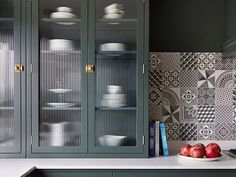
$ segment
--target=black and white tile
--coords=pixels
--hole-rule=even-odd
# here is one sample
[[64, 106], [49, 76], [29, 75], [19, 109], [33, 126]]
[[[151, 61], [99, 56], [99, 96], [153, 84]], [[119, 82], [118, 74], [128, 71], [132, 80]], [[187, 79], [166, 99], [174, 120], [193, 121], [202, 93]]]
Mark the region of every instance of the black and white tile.
[[219, 58], [217, 59], [216, 60], [215, 69], [218, 70], [233, 70], [233, 59], [225, 59]]
[[181, 107], [181, 115], [180, 122], [195, 122], [197, 119], [198, 109], [197, 105], [187, 105], [189, 106], [185, 106]]
[[215, 71], [213, 70], [198, 70], [198, 87], [201, 88], [215, 88]]
[[233, 107], [232, 105], [216, 105], [215, 108], [215, 122], [220, 123], [232, 123], [234, 122]]
[[215, 91], [216, 91], [215, 96], [215, 104], [218, 105], [232, 105], [233, 103], [233, 96], [232, 89], [226, 88], [216, 88]]
[[231, 123], [217, 123], [215, 126], [215, 139], [218, 140], [235, 140], [235, 135], [234, 128], [235, 130], [235, 125]]
[[180, 87], [197, 87], [198, 85], [198, 71], [196, 70], [191, 71], [187, 70], [183, 70], [185, 71], [181, 71], [180, 76]]
[[181, 88], [181, 101], [182, 105], [196, 105], [197, 103], [197, 88]]
[[161, 89], [162, 95], [162, 105], [180, 105], [180, 89], [178, 88], [163, 88]]
[[215, 83], [215, 87], [218, 88], [232, 88], [234, 83], [233, 76], [233, 72], [228, 70], [219, 70], [215, 72], [216, 79]]
[[162, 103], [162, 93], [160, 89], [158, 88], [150, 88], [149, 91], [149, 102], [151, 102], [151, 104], [161, 105]]
[[161, 60], [159, 56], [157, 55], [160, 53], [152, 52], [149, 54], [149, 70], [153, 71], [154, 70], [160, 70], [161, 66], [160, 68], [161, 64]]
[[155, 70], [150, 70], [149, 73], [149, 87], [158, 87], [158, 88], [162, 87], [164, 78], [163, 79], [162, 73], [161, 71]]
[[180, 111], [180, 107], [178, 106], [163, 106], [162, 109], [162, 114], [161, 121], [167, 123], [179, 123]]
[[197, 140], [197, 124], [193, 123], [180, 123], [180, 131], [179, 140], [182, 141], [190, 141]]
[[217, 58], [221, 58], [220, 57], [217, 53], [199, 53], [198, 58], [198, 69], [201, 70], [215, 70], [215, 66], [216, 60]]
[[162, 71], [163, 81], [163, 87], [167, 87], [178, 88], [179, 86], [179, 82], [180, 82], [179, 78], [180, 70], [174, 70], [170, 69], [172, 70], [164, 70]]
[[198, 124], [198, 140], [214, 140], [215, 138], [215, 124]]
[[198, 112], [197, 119], [199, 123], [214, 123], [215, 115], [215, 106], [213, 105], [198, 105]]
[[168, 141], [177, 141], [179, 140], [180, 130], [180, 124], [176, 123], [167, 123], [166, 125], [165, 123], [166, 129], [166, 133]]
[[199, 88], [198, 91], [198, 105], [215, 105], [215, 89], [213, 88]]
[[198, 68], [198, 57], [199, 53], [194, 53], [184, 52], [186, 53], [181, 53], [180, 60], [180, 69], [183, 70], [197, 70]]
[[161, 61], [161, 70], [167, 70], [165, 71], [174, 70], [180, 70], [180, 53], [170, 52], [164, 52], [162, 53], [157, 53], [157, 54]]

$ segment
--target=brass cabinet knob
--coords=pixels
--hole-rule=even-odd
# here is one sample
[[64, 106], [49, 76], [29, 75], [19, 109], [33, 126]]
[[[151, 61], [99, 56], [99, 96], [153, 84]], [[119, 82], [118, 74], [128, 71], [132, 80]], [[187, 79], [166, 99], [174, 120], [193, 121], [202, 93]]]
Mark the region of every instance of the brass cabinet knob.
[[15, 72], [23, 72], [24, 70], [24, 66], [20, 64], [15, 64], [15, 67], [14, 68]]
[[95, 66], [91, 64], [87, 64], [89, 65], [86, 65], [86, 72], [89, 73], [93, 73], [95, 70]]

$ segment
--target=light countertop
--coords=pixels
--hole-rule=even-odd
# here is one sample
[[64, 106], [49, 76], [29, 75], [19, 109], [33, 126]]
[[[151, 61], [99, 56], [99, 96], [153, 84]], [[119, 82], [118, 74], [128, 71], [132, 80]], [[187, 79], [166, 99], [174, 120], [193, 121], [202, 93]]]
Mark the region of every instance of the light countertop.
[[138, 158], [132, 159], [128, 158], [128, 159], [123, 158], [121, 159], [103, 159], [105, 158], [97, 159], [90, 159], [86, 158], [86, 159], [82, 158], [78, 159], [0, 159], [0, 168], [1, 176], [8, 177], [20, 177], [28, 171], [35, 167], [38, 169], [115, 169], [113, 170], [120, 169], [236, 169], [236, 160], [224, 154], [223, 155], [220, 161], [208, 162], [191, 162], [180, 159], [176, 156], [164, 157], [142, 159]]

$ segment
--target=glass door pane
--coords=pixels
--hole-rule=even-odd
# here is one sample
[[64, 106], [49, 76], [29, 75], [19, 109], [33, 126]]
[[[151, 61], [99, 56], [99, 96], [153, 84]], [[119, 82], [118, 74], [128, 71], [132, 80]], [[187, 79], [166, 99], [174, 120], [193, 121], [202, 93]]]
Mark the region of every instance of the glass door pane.
[[98, 149], [107, 149], [102, 152], [110, 152], [111, 149], [117, 148], [124, 149], [128, 147], [133, 147], [137, 146], [137, 129], [138, 105], [137, 101], [138, 71], [138, 0], [96, 0], [95, 9], [95, 69], [95, 96], [94, 100], [95, 104], [94, 133], [94, 146]]
[[14, 64], [20, 64], [19, 49], [19, 44], [20, 40], [18, 38], [20, 29], [17, 25], [19, 19], [14, 17], [20, 16], [14, 12], [14, 8], [20, 8], [14, 6], [16, 5], [14, 0], [1, 0], [0, 3], [0, 65], [0, 152], [20, 152], [20, 119], [21, 121], [20, 112], [20, 78], [21, 73], [14, 73]]
[[52, 0], [39, 0], [39, 37], [40, 41], [39, 52], [40, 57], [39, 58], [39, 100], [40, 104], [39, 117], [39, 129], [38, 147], [77, 147], [81, 146], [82, 132], [81, 117], [82, 107], [82, 73], [81, 75], [82, 59], [81, 37], [82, 25], [81, 19], [82, 13], [82, 4], [81, 0], [68, 0], [64, 1]]

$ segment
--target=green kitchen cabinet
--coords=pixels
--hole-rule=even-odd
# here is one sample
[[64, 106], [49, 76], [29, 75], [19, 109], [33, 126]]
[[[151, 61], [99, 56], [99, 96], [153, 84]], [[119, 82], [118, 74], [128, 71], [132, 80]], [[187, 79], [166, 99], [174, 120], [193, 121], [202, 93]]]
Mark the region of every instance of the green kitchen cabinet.
[[148, 0], [69, 0], [65, 1], [53, 0], [25, 0], [27, 65], [29, 69], [27, 73], [27, 138], [28, 142], [27, 153], [28, 157], [148, 157], [148, 151], [148, 44]]
[[0, 157], [22, 157], [26, 154], [24, 152], [25, 146], [25, 131], [25, 113], [24, 111], [25, 107], [25, 103], [24, 84], [25, 76], [23, 70], [24, 60], [21, 59], [21, 18], [20, 14], [21, 0], [1, 0], [0, 3]]
[[212, 170], [204, 169], [206, 170], [200, 169], [192, 170], [184, 169], [182, 170], [134, 170], [114, 171], [113, 174], [114, 177], [156, 177], [196, 177], [200, 176], [203, 177], [222, 177], [220, 176], [234, 177], [235, 175], [235, 170]]

